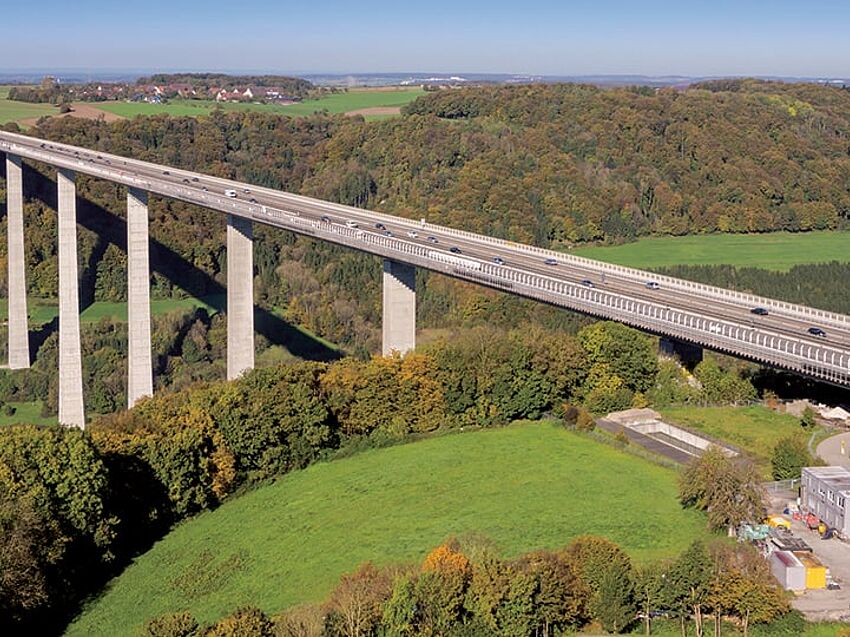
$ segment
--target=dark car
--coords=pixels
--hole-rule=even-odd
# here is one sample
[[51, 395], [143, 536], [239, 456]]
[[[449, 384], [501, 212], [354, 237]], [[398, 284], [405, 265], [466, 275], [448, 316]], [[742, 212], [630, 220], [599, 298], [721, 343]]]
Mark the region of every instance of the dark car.
[[502, 258], [497, 256], [493, 258], [493, 262], [497, 264], [498, 265], [505, 265], [505, 260]]
[[256, 199], [256, 198], [251, 197], [249, 200], [250, 203], [258, 203]]
[[763, 307], [755, 307], [750, 310], [751, 313], [757, 315], [761, 316], [765, 316], [769, 314], [769, 310]]
[[327, 216], [322, 216], [320, 220], [325, 223], [330, 223], [330, 218]]
[[811, 327], [807, 330], [810, 335], [821, 337], [824, 338], [828, 335], [826, 333], [823, 329], [816, 327]]
[[190, 183], [189, 179], [187, 178], [183, 178], [182, 181], [183, 183], [188, 184]]
[[451, 252], [457, 254], [461, 253], [461, 249], [456, 246], [453, 246], [449, 248], [450, 253]]
[[544, 264], [548, 265], [553, 266], [558, 264], [557, 260], [553, 258], [548, 258], [544, 260]]
[[250, 189], [246, 188], [245, 189], [244, 187], [243, 191], [246, 195], [247, 194], [251, 192]]
[[375, 228], [382, 230], [386, 230], [386, 226], [382, 223], [376, 223], [375, 226]]
[[194, 182], [198, 182], [199, 180], [199, 178], [197, 177], [193, 177], [192, 180]]
[[594, 287], [594, 286], [593, 282], [589, 279], [585, 279], [580, 282], [582, 286], [589, 287]]
[[393, 233], [391, 231], [387, 230], [385, 230], [383, 234], [386, 236], [391, 237], [393, 236]]
[[170, 172], [166, 170], [164, 170], [162, 174], [165, 175], [170, 175]]
[[428, 236], [427, 239], [429, 242], [434, 244], [438, 243], [438, 239], [436, 237], [432, 236]]
[[206, 186], [202, 186], [202, 190], [204, 191], [208, 191], [208, 188]]

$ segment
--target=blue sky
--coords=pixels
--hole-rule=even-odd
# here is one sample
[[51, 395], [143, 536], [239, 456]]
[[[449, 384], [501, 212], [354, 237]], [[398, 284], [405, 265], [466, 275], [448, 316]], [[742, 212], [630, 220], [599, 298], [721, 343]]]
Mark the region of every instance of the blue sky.
[[107, 0], [3, 0], [0, 10], [0, 68], [244, 70], [295, 72], [492, 72], [550, 74], [747, 75], [850, 76], [850, 0], [572, 0], [456, 1], [322, 0], [204, 0]]

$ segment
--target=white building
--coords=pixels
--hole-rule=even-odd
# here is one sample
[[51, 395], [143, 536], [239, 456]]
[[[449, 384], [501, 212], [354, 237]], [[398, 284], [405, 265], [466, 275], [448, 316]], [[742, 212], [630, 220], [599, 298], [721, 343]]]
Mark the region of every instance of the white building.
[[804, 512], [811, 513], [815, 515], [830, 527], [835, 529], [843, 538], [850, 539], [850, 516], [846, 516], [846, 508], [850, 499], [850, 471], [842, 467], [836, 466], [820, 466], [802, 468], [801, 493], [801, 505]]

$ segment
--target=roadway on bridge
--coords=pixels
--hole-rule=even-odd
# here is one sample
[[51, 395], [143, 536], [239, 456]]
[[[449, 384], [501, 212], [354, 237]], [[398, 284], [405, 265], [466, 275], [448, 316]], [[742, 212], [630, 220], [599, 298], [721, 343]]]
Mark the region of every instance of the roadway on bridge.
[[[501, 258], [503, 267], [573, 283], [581, 283], [628, 298], [686, 311], [753, 331], [786, 336], [817, 347], [833, 347], [844, 352], [850, 351], [850, 324], [842, 325], [772, 308], [766, 317], [752, 314], [752, 306], [730, 298], [708, 298], [697, 290], [660, 283], [656, 290], [646, 285], [660, 277], [647, 272], [638, 274], [607, 271], [586, 260], [578, 264], [565, 255], [555, 256], [557, 265], [545, 264], [548, 255], [534, 252], [528, 247], [516, 244], [485, 241], [485, 237], [460, 236], [450, 229], [343, 205], [327, 202], [270, 189], [76, 147], [15, 135], [13, 140], [34, 154], [49, 153], [74, 170], [138, 187], [220, 210], [223, 203], [233, 200], [295, 215], [305, 220], [357, 227], [362, 233], [385, 234], [458, 258], [492, 263]], [[291, 225], [281, 226], [271, 215], [267, 220], [253, 215], [254, 221], [291, 230]], [[812, 336], [807, 330], [814, 326], [825, 330], [827, 337]], [[225, 190], [236, 190], [236, 197], [226, 197]], [[234, 214], [246, 214], [234, 209]], [[449, 252], [453, 247], [460, 252]]]

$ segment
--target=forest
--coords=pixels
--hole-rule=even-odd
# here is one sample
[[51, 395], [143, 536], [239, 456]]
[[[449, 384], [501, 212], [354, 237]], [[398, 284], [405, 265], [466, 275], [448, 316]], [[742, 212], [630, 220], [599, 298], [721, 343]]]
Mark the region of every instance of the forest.
[[[402, 118], [376, 122], [320, 115], [297, 119], [259, 113], [219, 112], [196, 118], [157, 116], [109, 123], [68, 118], [47, 120], [31, 130], [34, 135], [313, 196], [564, 250], [583, 242], [623, 242], [639, 235], [847, 228], [850, 211], [850, 93], [837, 87], [744, 80], [683, 90], [605, 89], [581, 85], [500, 86], [431, 92], [408, 106]], [[258, 226], [255, 244], [255, 298], [258, 304], [258, 351], [283, 343], [296, 324], [362, 358], [379, 349], [380, 265], [378, 259]], [[224, 222], [220, 215], [181, 202], [151, 198], [152, 295], [159, 299], [222, 295], [225, 282]], [[418, 274], [418, 326], [427, 329], [462, 329], [485, 323], [508, 329], [529, 323], [573, 333], [589, 321], [572, 314], [422, 272]], [[83, 304], [127, 298], [123, 189], [82, 175], [78, 181]], [[158, 386], [177, 386], [218, 375], [225, 316], [187, 313], [160, 317], [155, 339]], [[846, 264], [798, 267], [786, 275], [726, 267], [674, 269], [673, 273], [846, 313], [849, 281]], [[45, 300], [56, 297], [55, 188], [49, 168], [35, 165], [26, 169], [28, 294]], [[87, 385], [91, 411], [108, 411], [122, 402], [123, 376], [113, 365], [124, 356], [124, 324], [86, 326]], [[8, 373], [0, 390], [0, 400], [36, 393], [51, 409], [55, 401], [48, 379], [28, 384]], [[39, 331], [37, 369], [50, 376], [55, 345], [50, 324]], [[316, 344], [292, 352], [325, 359], [338, 355]], [[0, 289], [5, 288], [5, 268], [1, 268]]]

